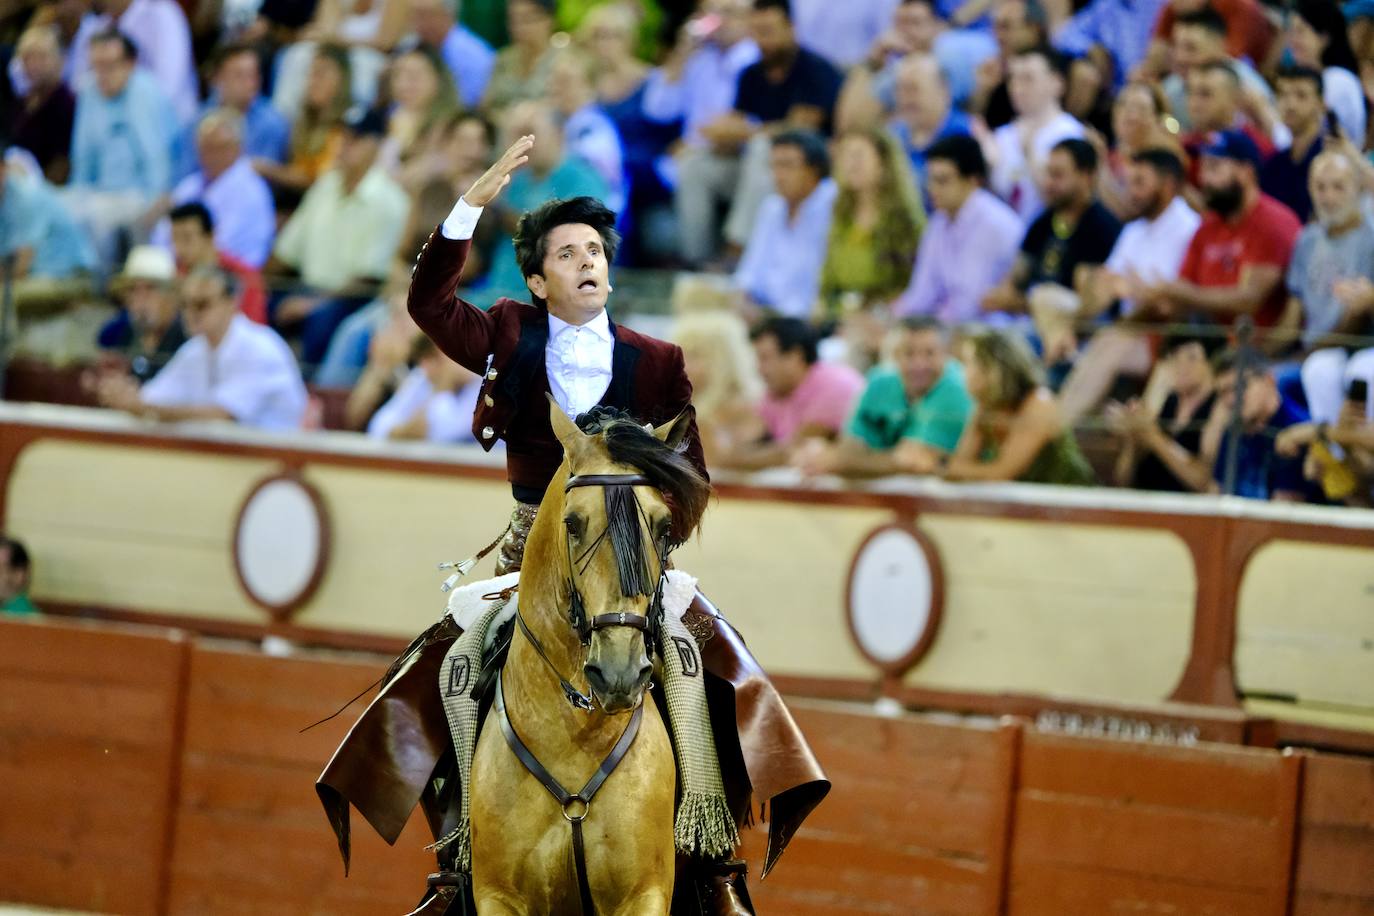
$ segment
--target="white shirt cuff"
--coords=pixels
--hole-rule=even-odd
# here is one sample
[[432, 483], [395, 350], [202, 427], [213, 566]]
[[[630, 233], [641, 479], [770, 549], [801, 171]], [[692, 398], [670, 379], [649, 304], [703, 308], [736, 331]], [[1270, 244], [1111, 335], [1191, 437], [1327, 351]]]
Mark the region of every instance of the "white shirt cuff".
[[460, 197], [455, 204], [450, 214], [444, 221], [441, 227], [441, 232], [444, 237], [453, 240], [462, 240], [471, 239], [478, 221], [483, 211], [483, 207], [473, 207]]

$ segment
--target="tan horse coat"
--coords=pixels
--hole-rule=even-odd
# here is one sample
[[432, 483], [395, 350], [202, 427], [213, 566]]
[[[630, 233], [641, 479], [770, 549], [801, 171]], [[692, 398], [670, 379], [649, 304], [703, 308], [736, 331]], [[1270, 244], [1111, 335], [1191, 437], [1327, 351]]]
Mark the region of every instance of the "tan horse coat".
[[[481, 916], [580, 913], [570, 827], [553, 796], [520, 764], [493, 720], [479, 737], [473, 767], [471, 813], [474, 893]], [[673, 834], [676, 773], [671, 743], [657, 708], [646, 692], [641, 730], [627, 754], [596, 795], [583, 824], [589, 882], [598, 916], [667, 914], [671, 903], [675, 856]], [[613, 462], [594, 437], [583, 434], [554, 406], [553, 423], [568, 456], [547, 491], [528, 540], [521, 582], [520, 612], [560, 673], [585, 693], [589, 688], [582, 670], [586, 652], [568, 620], [566, 511], [582, 512], [593, 537], [606, 523], [599, 487], [563, 491], [569, 474], [627, 474], [636, 470]], [[570, 706], [552, 673], [517, 627], [503, 675], [504, 694], [511, 725], [533, 754], [568, 791], [576, 793], [589, 779], [621, 735], [632, 713], [585, 712]], [[576, 578], [589, 615], [622, 611], [647, 614], [648, 598], [620, 596], [609, 542], [597, 550], [587, 571]], [[642, 632], [616, 626], [596, 633], [600, 655], [628, 655], [642, 650]], [[650, 487], [636, 487], [635, 492], [651, 520], [668, 512], [660, 495]]]

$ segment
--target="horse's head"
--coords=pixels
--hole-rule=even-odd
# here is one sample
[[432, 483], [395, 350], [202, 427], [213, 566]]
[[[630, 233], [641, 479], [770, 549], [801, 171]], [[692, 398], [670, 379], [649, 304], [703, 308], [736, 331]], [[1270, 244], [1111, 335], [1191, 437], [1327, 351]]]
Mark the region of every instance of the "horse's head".
[[652, 672], [649, 657], [663, 611], [661, 605], [664, 568], [670, 551], [694, 531], [709, 497], [709, 484], [683, 455], [680, 446], [691, 423], [691, 409], [657, 429], [642, 427], [622, 412], [600, 407], [572, 422], [556, 405], [551, 405], [552, 426], [566, 453], [563, 468], [553, 481], [540, 508], [539, 539], [532, 531], [525, 566], [534, 567], [529, 550], [540, 550], [539, 569], [560, 569], [558, 593], [567, 601], [570, 624], [587, 648], [584, 672], [591, 693], [604, 710], [612, 713], [631, 709], [640, 703]]

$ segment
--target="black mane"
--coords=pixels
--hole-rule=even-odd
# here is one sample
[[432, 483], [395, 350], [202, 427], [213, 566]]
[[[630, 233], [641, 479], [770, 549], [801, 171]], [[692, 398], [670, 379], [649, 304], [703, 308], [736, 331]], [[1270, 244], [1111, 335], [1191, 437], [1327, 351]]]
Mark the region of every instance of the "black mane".
[[662, 493], [672, 514], [671, 547], [687, 540], [699, 525], [710, 497], [710, 484], [684, 454], [685, 447], [673, 448], [663, 442], [624, 411], [603, 406], [598, 406], [576, 418], [576, 425], [588, 435], [601, 435], [612, 461], [633, 467], [650, 480], [651, 484]]

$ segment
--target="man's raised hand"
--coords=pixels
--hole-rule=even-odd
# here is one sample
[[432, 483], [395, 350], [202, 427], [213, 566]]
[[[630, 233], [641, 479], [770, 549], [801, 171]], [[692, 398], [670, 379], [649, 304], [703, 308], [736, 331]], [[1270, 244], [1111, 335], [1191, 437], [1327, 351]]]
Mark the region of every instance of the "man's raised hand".
[[473, 183], [463, 195], [463, 200], [472, 207], [485, 207], [511, 182], [511, 174], [528, 160], [528, 154], [534, 143], [534, 135], [525, 135], [516, 140], [488, 170]]

